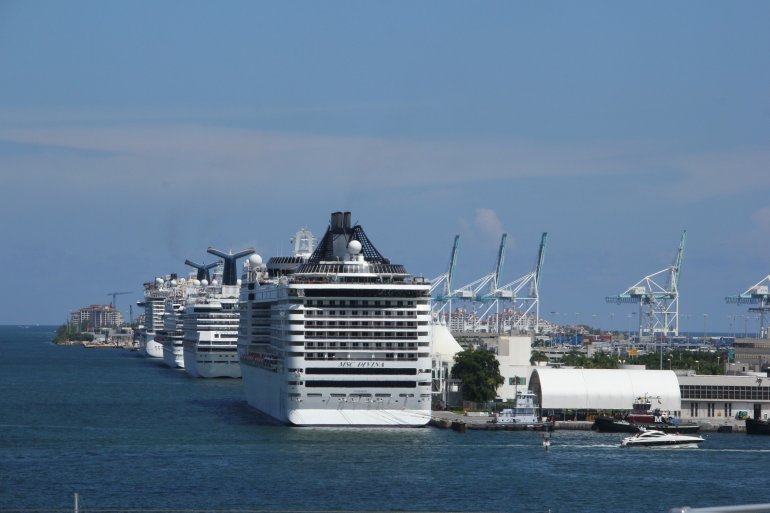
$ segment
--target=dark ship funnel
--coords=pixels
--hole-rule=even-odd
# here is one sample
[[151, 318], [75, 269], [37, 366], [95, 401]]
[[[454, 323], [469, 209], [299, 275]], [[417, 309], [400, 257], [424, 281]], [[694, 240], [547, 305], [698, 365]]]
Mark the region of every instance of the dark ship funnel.
[[205, 279], [210, 283], [211, 281], [210, 274], [210, 270], [218, 265], [217, 263], [207, 264], [199, 264], [187, 259], [184, 264], [197, 269], [196, 279], [201, 281]]
[[224, 261], [223, 279], [222, 284], [225, 285], [237, 285], [237, 274], [236, 263], [237, 259], [255, 253], [255, 249], [252, 248], [246, 249], [236, 253], [225, 253], [209, 246], [207, 252], [223, 259]]

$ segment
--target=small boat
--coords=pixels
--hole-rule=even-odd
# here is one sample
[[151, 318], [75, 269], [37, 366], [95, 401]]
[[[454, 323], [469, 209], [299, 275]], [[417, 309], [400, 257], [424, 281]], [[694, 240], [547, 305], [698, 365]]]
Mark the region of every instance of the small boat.
[[544, 422], [537, 414], [538, 409], [535, 400], [535, 394], [528, 392], [525, 393], [517, 392], [514, 408], [507, 408], [500, 411], [491, 422], [502, 428], [513, 430], [542, 430], [547, 431], [553, 427], [552, 422]]
[[746, 418], [745, 420], [746, 434], [766, 435], [770, 435], [770, 421], [764, 419], [758, 419]]
[[695, 433], [701, 428], [698, 424], [690, 422], [685, 423], [678, 418], [668, 415], [664, 415], [659, 409], [652, 409], [649, 395], [635, 399], [631, 411], [621, 416], [615, 416], [601, 415], [596, 418], [591, 428], [600, 432], [622, 432], [635, 433], [644, 430], [652, 430], [670, 433]]
[[651, 430], [643, 430], [635, 435], [624, 438], [621, 443], [621, 447], [668, 447], [695, 448], [705, 440], [701, 436], [685, 435], [675, 433], [665, 433], [661, 431]]

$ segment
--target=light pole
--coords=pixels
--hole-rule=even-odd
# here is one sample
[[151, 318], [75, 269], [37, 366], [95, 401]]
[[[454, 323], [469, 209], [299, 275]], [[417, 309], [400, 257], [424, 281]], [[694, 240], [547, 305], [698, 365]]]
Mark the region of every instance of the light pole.
[[697, 360], [695, 360], [696, 366], [696, 375], [699, 371], [699, 361]]
[[671, 358], [667, 358], [669, 365], [669, 370], [672, 370], [672, 360]]
[[736, 328], [735, 324], [736, 316], [734, 313], [732, 316], [728, 316], [728, 318], [731, 318], [730, 327], [732, 332], [733, 340], [735, 339], [736, 335]]

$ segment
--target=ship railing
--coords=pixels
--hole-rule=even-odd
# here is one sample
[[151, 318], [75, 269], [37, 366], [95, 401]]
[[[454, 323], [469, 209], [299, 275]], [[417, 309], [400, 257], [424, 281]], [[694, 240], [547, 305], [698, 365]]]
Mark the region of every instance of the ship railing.
[[720, 506], [700, 508], [691, 508], [687, 506], [673, 508], [669, 510], [669, 513], [770, 513], [770, 503], [765, 503], [763, 504], [737, 505]]

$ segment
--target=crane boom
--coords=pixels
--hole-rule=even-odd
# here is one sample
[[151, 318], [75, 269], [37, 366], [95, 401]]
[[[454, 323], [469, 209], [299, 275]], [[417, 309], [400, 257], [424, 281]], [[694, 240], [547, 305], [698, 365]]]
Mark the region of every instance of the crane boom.
[[501, 239], [497, 260], [494, 276], [494, 280], [495, 280], [493, 285], [494, 289], [498, 288], [500, 284], [500, 278], [502, 273], [502, 269], [504, 260], [504, 255], [505, 245], [507, 238], [507, 233], [503, 233]]
[[686, 239], [686, 230], [684, 230], [681, 237], [676, 259], [675, 266], [673, 272], [674, 280], [674, 284], [678, 290], [680, 272], [683, 259], [684, 252]]
[[537, 260], [535, 272], [535, 285], [539, 288], [540, 277], [543, 265], [545, 253], [547, 238], [547, 232], [543, 232], [541, 239]]
[[125, 292], [115, 292], [107, 293], [108, 296], [112, 296], [111, 307], [115, 309], [116, 301], [116, 296], [121, 295], [129, 294], [132, 292], [128, 291], [123, 291]]
[[459, 235], [455, 235], [453, 246], [451, 253], [446, 285], [448, 291], [447, 295], [451, 293], [452, 289], [452, 282], [457, 259], [457, 257], [459, 246], [459, 240], [460, 236]]

